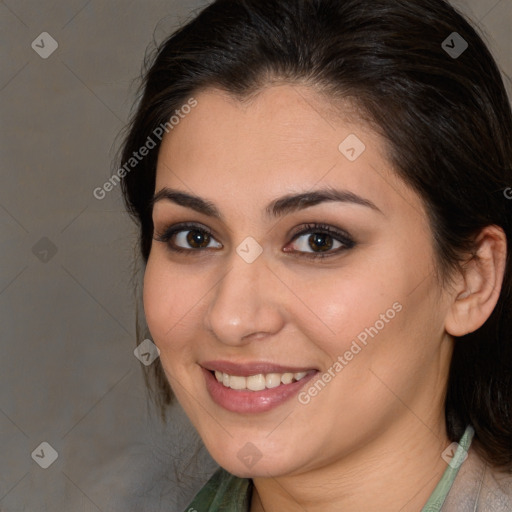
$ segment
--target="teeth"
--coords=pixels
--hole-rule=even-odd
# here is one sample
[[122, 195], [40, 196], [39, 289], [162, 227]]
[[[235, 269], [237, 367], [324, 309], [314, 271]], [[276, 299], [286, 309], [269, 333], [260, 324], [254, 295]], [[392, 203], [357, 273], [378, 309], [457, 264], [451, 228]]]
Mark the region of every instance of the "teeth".
[[234, 376], [219, 371], [215, 371], [215, 376], [218, 382], [222, 383], [226, 387], [236, 390], [243, 390], [260, 391], [264, 389], [269, 389], [277, 387], [282, 384], [289, 384], [294, 381], [298, 381], [305, 377], [308, 372], [301, 372], [293, 373], [289, 372], [281, 374], [279, 373], [259, 374], [246, 377], [242, 376]]
[[284, 373], [283, 375], [282, 373], [281, 380], [282, 384], [288, 384], [292, 382], [293, 378], [294, 375], [291, 373]]
[[[256, 375], [250, 376], [246, 378], [246, 387], [250, 390], [255, 391], [259, 391], [265, 389], [266, 385], [266, 382], [265, 375], [261, 374]], [[232, 378], [231, 376], [230, 379]]]
[[234, 376], [230, 376], [228, 377], [229, 381], [229, 387], [232, 389], [238, 390], [245, 389], [246, 387], [246, 378], [244, 377]]
[[273, 388], [279, 386], [281, 383], [281, 374], [273, 373], [269, 374], [268, 373], [265, 377], [266, 387], [269, 388]]

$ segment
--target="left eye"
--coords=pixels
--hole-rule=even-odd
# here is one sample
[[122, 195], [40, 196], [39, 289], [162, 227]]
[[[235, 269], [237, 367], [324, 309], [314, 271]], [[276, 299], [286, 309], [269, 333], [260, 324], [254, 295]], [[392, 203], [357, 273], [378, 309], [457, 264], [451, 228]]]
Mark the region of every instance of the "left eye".
[[305, 252], [324, 252], [329, 251], [332, 249], [337, 249], [344, 246], [345, 244], [335, 239], [331, 234], [319, 232], [317, 233], [311, 233], [299, 236], [294, 243], [296, 246], [298, 251]]
[[336, 255], [344, 251], [351, 249], [356, 245], [354, 240], [345, 232], [334, 228], [328, 225], [318, 224], [308, 224], [302, 228], [300, 232], [296, 233], [290, 245], [297, 246], [291, 251], [285, 247], [285, 251], [302, 253], [306, 257], [314, 258], [317, 257], [324, 257]]

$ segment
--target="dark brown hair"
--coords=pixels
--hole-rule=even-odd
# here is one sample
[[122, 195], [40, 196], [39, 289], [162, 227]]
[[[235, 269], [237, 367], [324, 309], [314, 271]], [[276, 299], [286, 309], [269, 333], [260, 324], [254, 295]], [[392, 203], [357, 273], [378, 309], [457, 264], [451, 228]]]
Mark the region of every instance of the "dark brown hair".
[[[399, 176], [421, 196], [429, 215], [440, 276], [445, 283], [463, 259], [472, 254], [475, 235], [487, 225], [498, 225], [505, 231], [509, 249], [512, 236], [512, 203], [504, 192], [512, 186], [512, 112], [503, 81], [495, 61], [475, 29], [448, 2], [440, 0], [216, 0], [160, 45], [143, 79], [139, 101], [122, 148], [121, 167], [143, 146], [157, 127], [165, 123], [199, 90], [213, 86], [243, 99], [273, 80], [306, 83], [321, 89], [335, 105], [339, 98], [353, 99], [362, 114], [386, 140], [389, 159]], [[446, 424], [450, 440], [458, 441], [468, 423], [475, 427], [475, 446], [488, 462], [512, 471], [512, 270], [509, 250], [504, 281], [497, 306], [485, 324], [475, 332], [456, 339], [446, 398]], [[158, 145], [121, 181], [126, 207], [140, 227], [140, 250], [144, 265], [149, 257], [153, 233], [151, 199], [154, 193]], [[158, 359], [152, 367], [157, 384], [156, 399], [163, 411], [173, 395]], [[463, 40], [469, 46], [459, 55], [448, 50], [463, 50]]]

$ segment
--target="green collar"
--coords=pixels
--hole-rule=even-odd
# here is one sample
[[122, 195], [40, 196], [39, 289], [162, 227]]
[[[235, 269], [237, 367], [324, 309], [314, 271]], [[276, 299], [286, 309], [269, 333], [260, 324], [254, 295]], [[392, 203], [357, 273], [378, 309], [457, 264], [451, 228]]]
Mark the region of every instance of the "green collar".
[[[223, 468], [219, 468], [208, 481], [185, 510], [185, 512], [249, 512], [253, 486], [251, 479], [237, 477], [227, 472]], [[451, 446], [444, 452], [448, 465], [442, 477], [421, 512], [439, 512], [452, 486], [461, 465], [466, 457], [474, 435], [474, 429], [468, 425], [457, 446]]]
[[[466, 458], [474, 435], [474, 429], [469, 424], [456, 448], [451, 446], [443, 452], [450, 461], [441, 479], [423, 508], [420, 512], [439, 512], [452, 486], [460, 467]], [[455, 450], [453, 457], [450, 457]]]

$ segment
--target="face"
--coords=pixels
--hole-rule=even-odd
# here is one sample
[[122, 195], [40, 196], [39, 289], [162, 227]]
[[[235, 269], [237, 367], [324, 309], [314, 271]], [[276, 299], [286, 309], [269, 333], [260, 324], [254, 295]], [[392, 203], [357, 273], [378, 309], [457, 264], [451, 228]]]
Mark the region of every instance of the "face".
[[375, 443], [387, 432], [399, 432], [442, 421], [443, 397], [450, 348], [442, 326], [448, 304], [435, 276], [432, 236], [421, 199], [396, 176], [385, 156], [384, 141], [363, 123], [333, 115], [333, 107], [317, 93], [305, 86], [273, 85], [243, 103], [213, 88], [196, 95], [197, 105], [164, 138], [159, 154], [153, 213], [155, 233], [144, 281], [144, 306], [148, 324], [172, 389], [215, 460], [238, 476], [288, 475], [332, 464]]

